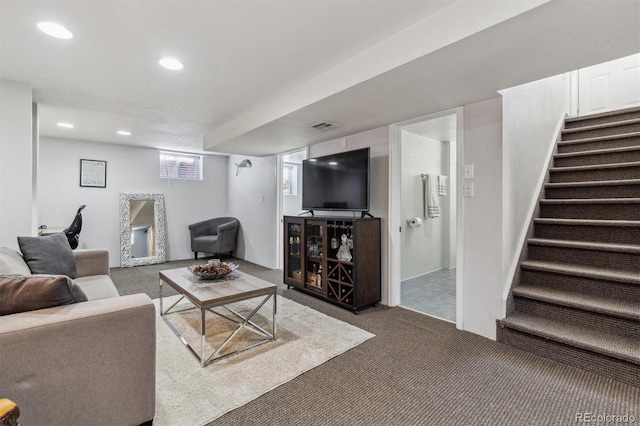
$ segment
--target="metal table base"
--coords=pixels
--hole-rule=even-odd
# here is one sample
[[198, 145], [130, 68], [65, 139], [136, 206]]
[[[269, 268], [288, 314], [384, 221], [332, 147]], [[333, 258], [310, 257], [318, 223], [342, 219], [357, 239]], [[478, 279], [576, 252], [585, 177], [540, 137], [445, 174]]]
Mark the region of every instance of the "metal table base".
[[[277, 296], [275, 292], [267, 295], [261, 301], [247, 316], [243, 315], [226, 305], [221, 305], [215, 306], [225, 308], [231, 315], [225, 315], [215, 311], [211, 308], [205, 308], [200, 306], [184, 294], [167, 309], [163, 311], [163, 281], [160, 279], [160, 314], [165, 322], [184, 345], [188, 348], [190, 352], [200, 363], [202, 368], [213, 362], [277, 339]], [[193, 309], [200, 309], [200, 348], [199, 352], [191, 345], [186, 340], [173, 325], [167, 316], [170, 313], [177, 313]], [[206, 351], [206, 313], [208, 311], [238, 325], [226, 338], [211, 354], [207, 356]], [[225, 354], [220, 356], [221, 352], [234, 337], [243, 329], [251, 331], [266, 338], [247, 346]], [[272, 331], [268, 331], [251, 320], [251, 319], [264, 305], [271, 297], [273, 301], [272, 324]], [[193, 307], [172, 311], [184, 298], [194, 305]], [[243, 300], [250, 300], [258, 297], [251, 297]]]

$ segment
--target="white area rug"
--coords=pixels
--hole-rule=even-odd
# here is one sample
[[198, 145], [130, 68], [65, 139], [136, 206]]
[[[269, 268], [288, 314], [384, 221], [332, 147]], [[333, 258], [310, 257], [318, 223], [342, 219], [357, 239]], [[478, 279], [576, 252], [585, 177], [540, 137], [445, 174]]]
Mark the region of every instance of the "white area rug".
[[[156, 413], [153, 426], [174, 425], [202, 425], [252, 400], [286, 382], [371, 338], [373, 334], [282, 297], [277, 298], [277, 339], [246, 351], [217, 361], [203, 368], [162, 319], [157, 315], [157, 370]], [[192, 346], [199, 349], [199, 311], [194, 310], [170, 315], [171, 321]], [[271, 320], [272, 304], [270, 299], [254, 318], [256, 322], [270, 331], [267, 321]], [[258, 305], [261, 298], [233, 304], [234, 308], [244, 312]], [[213, 314], [207, 313], [207, 325], [217, 325], [223, 327], [226, 322]], [[177, 300], [180, 296], [172, 296], [163, 300], [165, 309]], [[246, 342], [258, 336], [250, 332], [243, 331]], [[219, 340], [220, 336], [210, 336], [207, 328], [207, 341]], [[182, 301], [179, 306], [189, 307], [190, 303]], [[158, 299], [154, 303], [158, 311]]]

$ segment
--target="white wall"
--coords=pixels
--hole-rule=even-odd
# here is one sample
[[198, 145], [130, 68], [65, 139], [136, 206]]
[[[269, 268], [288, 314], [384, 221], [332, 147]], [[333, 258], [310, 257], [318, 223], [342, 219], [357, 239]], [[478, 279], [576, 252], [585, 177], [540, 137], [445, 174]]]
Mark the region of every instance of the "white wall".
[[2, 184], [0, 194], [0, 246], [18, 249], [17, 236], [30, 235], [36, 235], [36, 228], [37, 214], [33, 201], [36, 194], [35, 181], [37, 170], [35, 166], [35, 158], [37, 158], [37, 142], [32, 139], [32, 90], [30, 86], [24, 84], [2, 79], [0, 85], [0, 180]]
[[[389, 130], [387, 126], [355, 134], [344, 138], [336, 139], [309, 146], [309, 158], [343, 151], [347, 151], [370, 147], [370, 212], [373, 216], [381, 219], [382, 245], [381, 249], [382, 253], [381, 275], [382, 291], [381, 302], [388, 305], [388, 261], [389, 257], [388, 244], [389, 239], [388, 226], [389, 198]], [[352, 212], [321, 212], [322, 215], [341, 216], [352, 216]], [[344, 141], [345, 146], [341, 147]]]
[[[119, 193], [161, 193], [165, 195], [167, 259], [173, 260], [192, 258], [188, 225], [201, 220], [227, 215], [227, 157], [204, 155], [203, 181], [172, 180], [170, 186], [167, 180], [159, 178], [159, 150], [103, 143], [42, 137], [40, 143], [40, 155], [38, 183], [39, 191], [38, 208], [40, 216], [39, 224], [45, 224], [49, 227], [67, 227], [71, 222], [79, 205], [87, 204], [83, 212], [83, 226], [80, 236], [79, 248], [107, 248], [110, 253], [110, 266], [120, 266], [120, 236]], [[107, 188], [88, 188], [79, 186], [80, 159], [107, 160]]]
[[463, 329], [495, 340], [496, 332], [495, 321], [501, 314], [502, 253], [503, 247], [502, 238], [502, 99], [498, 97], [464, 106], [464, 164], [474, 164], [474, 197], [464, 197], [464, 238], [463, 255], [464, 267], [463, 272], [464, 294]]
[[[439, 197], [442, 216], [435, 218], [424, 217], [424, 210], [422, 173], [431, 173], [439, 175], [449, 175], [448, 166], [448, 144], [411, 133], [402, 130], [401, 135], [401, 159], [402, 163], [401, 180], [401, 212], [403, 220], [401, 237], [402, 263], [401, 281], [407, 279], [442, 269], [445, 262], [444, 255], [442, 250], [444, 241], [448, 239], [449, 216], [448, 197]], [[421, 227], [410, 227], [404, 221], [412, 217], [419, 217], [424, 221]]]
[[503, 104], [503, 217], [504, 257], [503, 262], [505, 281], [504, 286], [508, 289], [510, 285], [531, 216], [536, 205], [542, 179], [546, 173], [548, 160], [554, 146], [559, 125], [570, 108], [570, 81], [569, 74], [563, 74], [501, 91]]
[[[277, 156], [264, 157], [230, 156], [228, 160], [228, 184], [227, 215], [238, 219], [240, 223], [236, 255], [248, 261], [273, 269], [277, 268], [276, 259], [277, 217], [277, 187], [276, 180]], [[241, 169], [237, 177], [235, 163], [239, 163], [246, 158], [250, 158], [253, 167]]]

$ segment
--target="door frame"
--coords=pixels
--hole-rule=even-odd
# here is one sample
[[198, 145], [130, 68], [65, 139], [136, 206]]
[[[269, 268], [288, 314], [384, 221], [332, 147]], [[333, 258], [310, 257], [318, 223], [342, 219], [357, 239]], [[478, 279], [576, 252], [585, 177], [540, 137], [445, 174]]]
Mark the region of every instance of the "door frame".
[[389, 249], [388, 298], [389, 306], [399, 306], [401, 299], [401, 230], [406, 225], [401, 218], [401, 131], [404, 126], [449, 115], [456, 114], [456, 228], [456, 327], [462, 330], [464, 326], [464, 284], [463, 280], [464, 264], [464, 202], [462, 186], [463, 182], [464, 146], [464, 126], [463, 107], [459, 107], [393, 124], [389, 126], [389, 186], [390, 190], [389, 209]]
[[[276, 207], [276, 229], [277, 233], [276, 244], [276, 269], [284, 269], [283, 246], [284, 231], [283, 216], [283, 201], [284, 195], [282, 190], [283, 180], [283, 157], [296, 152], [305, 151], [307, 159], [309, 156], [309, 146], [304, 146], [277, 154], [276, 165], [276, 192], [277, 196]], [[301, 191], [302, 183], [299, 183]]]

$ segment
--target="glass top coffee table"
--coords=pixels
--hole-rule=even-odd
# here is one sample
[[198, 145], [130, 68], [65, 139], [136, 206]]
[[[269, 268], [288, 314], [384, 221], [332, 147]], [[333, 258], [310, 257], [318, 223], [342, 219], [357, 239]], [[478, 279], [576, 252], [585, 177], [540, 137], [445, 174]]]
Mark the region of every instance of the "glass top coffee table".
[[[224, 278], [217, 280], [203, 280], [190, 273], [186, 268], [178, 268], [160, 272], [160, 314], [163, 319], [203, 367], [215, 361], [260, 345], [276, 339], [277, 328], [276, 321], [277, 306], [276, 285], [236, 270]], [[194, 306], [188, 309], [200, 309], [200, 347], [199, 352], [187, 342], [166, 316], [184, 299], [188, 299]], [[208, 355], [205, 352], [206, 324], [206, 312], [210, 312], [238, 325], [219, 346]], [[221, 356], [221, 352], [242, 329], [250, 330], [265, 338]], [[271, 331], [266, 330], [251, 319], [271, 297], [273, 303], [272, 324]], [[248, 315], [243, 315], [227, 305], [254, 298], [261, 298], [257, 306]], [[163, 285], [166, 283], [180, 293], [181, 297], [167, 309], [163, 310]], [[230, 315], [214, 311], [213, 307], [223, 307]]]

